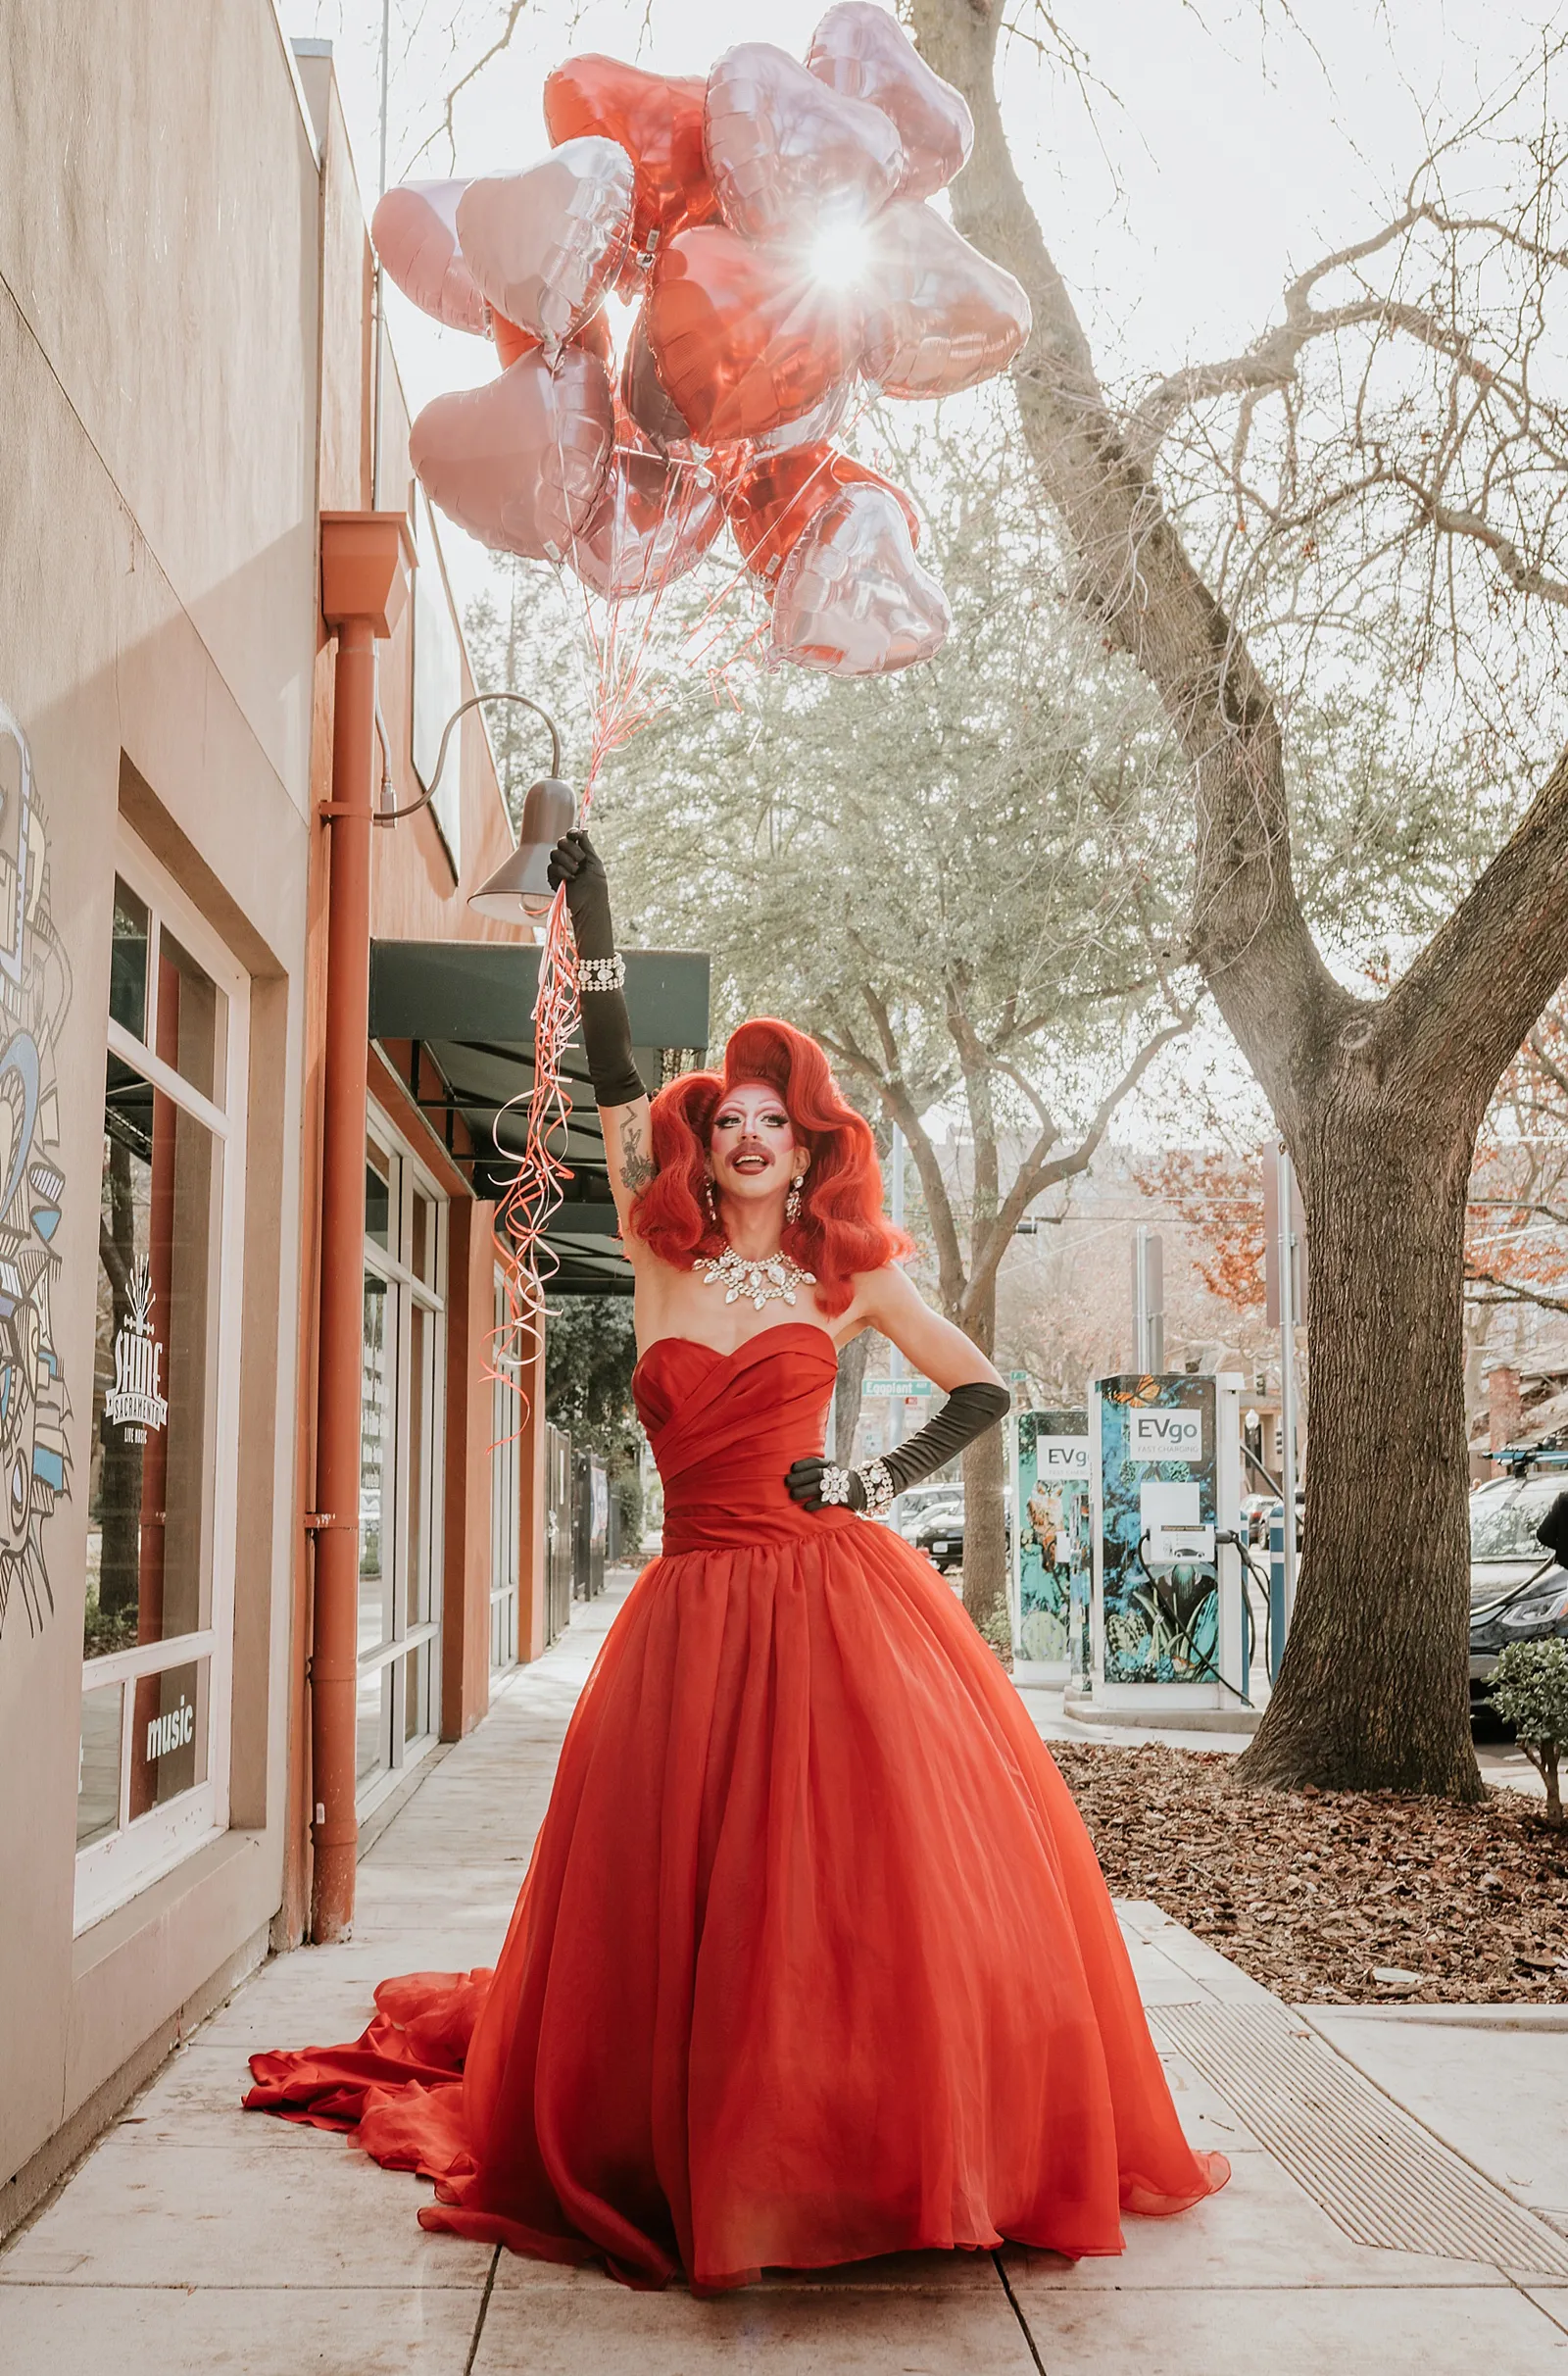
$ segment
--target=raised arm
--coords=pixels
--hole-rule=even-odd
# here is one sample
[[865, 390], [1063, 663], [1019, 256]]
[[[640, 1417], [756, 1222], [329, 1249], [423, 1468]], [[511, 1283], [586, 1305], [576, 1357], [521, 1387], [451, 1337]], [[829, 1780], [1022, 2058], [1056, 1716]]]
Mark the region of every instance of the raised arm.
[[881, 1513], [906, 1489], [934, 1472], [1004, 1415], [1011, 1398], [994, 1366], [964, 1333], [930, 1310], [901, 1269], [892, 1264], [862, 1279], [857, 1301], [860, 1315], [880, 1329], [932, 1382], [949, 1390], [943, 1407], [926, 1425], [880, 1460], [848, 1471], [818, 1456], [796, 1461], [785, 1479], [792, 1498], [813, 1510], [831, 1503]]
[[607, 869], [584, 831], [573, 828], [555, 847], [548, 866], [551, 884], [564, 884], [578, 957], [583, 1036], [596, 1102], [601, 1114], [612, 1190], [628, 1254], [636, 1247], [628, 1227], [631, 1203], [654, 1174], [649, 1098], [633, 1061], [629, 1017], [623, 993], [624, 965], [615, 949]]

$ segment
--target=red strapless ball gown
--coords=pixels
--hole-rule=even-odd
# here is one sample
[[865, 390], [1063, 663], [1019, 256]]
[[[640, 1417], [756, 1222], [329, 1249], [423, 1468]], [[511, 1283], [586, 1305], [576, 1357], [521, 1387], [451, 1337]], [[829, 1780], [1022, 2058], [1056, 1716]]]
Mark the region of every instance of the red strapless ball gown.
[[556, 2259], [599, 2257], [629, 2283], [734, 2287], [769, 2266], [817, 2267], [911, 2248], [989, 2248], [1007, 2238], [1076, 2256], [1121, 2251], [1120, 2212], [1178, 2212], [1225, 2183], [1227, 2164], [1185, 2144], [1095, 1854], [1067, 1790], [998, 1661], [933, 1569], [888, 1530], [840, 1510], [807, 1514], [784, 1492], [790, 1461], [819, 1448], [837, 1364], [820, 1327], [786, 1321], [725, 1357], [687, 1339], [661, 1341], [639, 1364], [635, 1394], [665, 1483], [664, 1553], [645, 1570], [612, 1629], [568, 1728], [548, 1811], [495, 1974], [420, 1974], [382, 1984], [372, 2026], [353, 2048], [257, 2054], [249, 2105], [350, 2128], [376, 2158], [437, 2179], [422, 2224]]

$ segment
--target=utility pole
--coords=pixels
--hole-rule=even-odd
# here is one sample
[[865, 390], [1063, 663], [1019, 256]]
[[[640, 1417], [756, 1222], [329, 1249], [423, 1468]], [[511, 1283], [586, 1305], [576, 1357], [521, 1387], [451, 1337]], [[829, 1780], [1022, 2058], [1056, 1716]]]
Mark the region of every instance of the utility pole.
[[1162, 1239], [1144, 1224], [1135, 1228], [1133, 1248], [1134, 1367], [1138, 1374], [1155, 1376], [1164, 1372]]

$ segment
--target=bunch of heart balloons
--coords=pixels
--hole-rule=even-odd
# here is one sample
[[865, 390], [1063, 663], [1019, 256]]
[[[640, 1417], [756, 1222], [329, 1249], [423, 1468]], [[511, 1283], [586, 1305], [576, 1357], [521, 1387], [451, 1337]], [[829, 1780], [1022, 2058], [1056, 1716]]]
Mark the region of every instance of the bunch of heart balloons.
[[[436, 398], [413, 424], [413, 464], [433, 503], [491, 549], [562, 563], [612, 602], [656, 591], [695, 564], [729, 525], [742, 562], [771, 601], [771, 657], [846, 675], [878, 674], [932, 656], [951, 624], [946, 597], [916, 558], [919, 519], [903, 491], [830, 442], [875, 393], [911, 401], [966, 390], [1007, 367], [1030, 331], [1029, 303], [1016, 280], [977, 253], [928, 202], [966, 161], [973, 130], [965, 101], [924, 64], [888, 12], [863, 0], [843, 0], [817, 25], [805, 65], [763, 41], [731, 47], [704, 80], [664, 77], [598, 55], [571, 59], [547, 77], [543, 108], [552, 153], [524, 171], [466, 181], [412, 182], [383, 197], [371, 226], [381, 265], [408, 297], [445, 323], [493, 338], [503, 371], [484, 386]], [[636, 309], [617, 357], [604, 309], [612, 292]]]

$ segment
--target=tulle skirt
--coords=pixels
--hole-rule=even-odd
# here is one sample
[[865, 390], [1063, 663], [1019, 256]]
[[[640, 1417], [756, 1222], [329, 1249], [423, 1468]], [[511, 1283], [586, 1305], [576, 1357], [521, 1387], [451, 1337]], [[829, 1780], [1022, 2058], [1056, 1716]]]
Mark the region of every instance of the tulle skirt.
[[856, 1521], [799, 1539], [681, 1552], [649, 1566], [613, 1626], [569, 1726], [551, 1802], [496, 1971], [414, 1975], [382, 1983], [371, 2027], [354, 2047], [256, 2055], [249, 2105], [350, 2128], [375, 2158], [436, 2179], [422, 2224], [559, 2260], [598, 2257], [629, 2283], [660, 2285], [681, 2270], [702, 2290], [740, 2286], [767, 2266], [819, 2267], [910, 2248], [990, 2248], [1006, 2238], [1077, 2256], [1121, 2251], [1120, 2213], [1177, 2213], [1225, 2182], [1224, 2158], [1191, 2152], [1183, 2138], [1102, 1877], [1070, 1795], [1000, 1665], [936, 1572], [887, 1530]]

